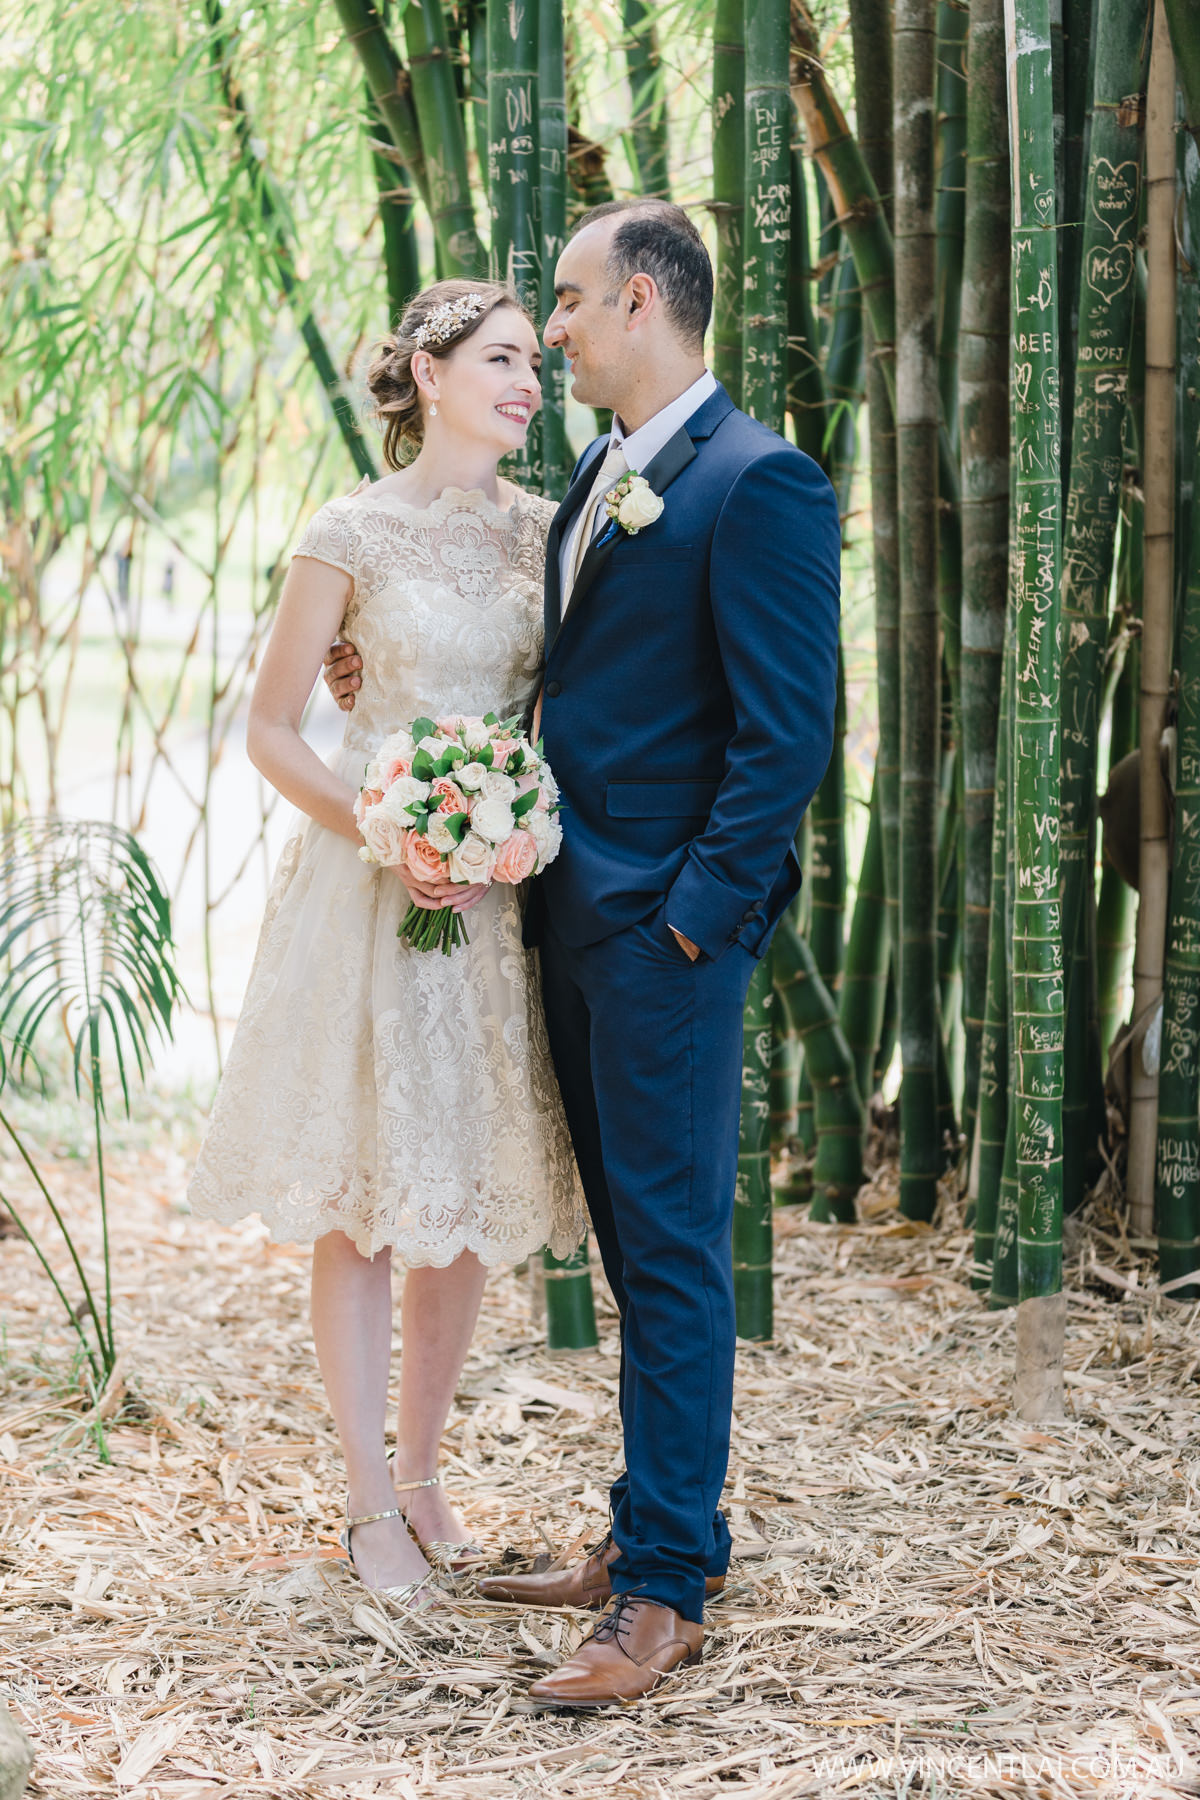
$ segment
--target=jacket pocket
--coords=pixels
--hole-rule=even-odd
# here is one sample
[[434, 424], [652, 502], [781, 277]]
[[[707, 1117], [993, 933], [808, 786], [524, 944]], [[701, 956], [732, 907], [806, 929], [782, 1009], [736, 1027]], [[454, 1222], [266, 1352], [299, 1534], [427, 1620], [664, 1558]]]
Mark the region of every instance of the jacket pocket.
[[606, 791], [606, 808], [608, 816], [616, 818], [706, 818], [711, 811], [720, 784], [718, 779], [668, 779], [650, 780], [609, 781]]

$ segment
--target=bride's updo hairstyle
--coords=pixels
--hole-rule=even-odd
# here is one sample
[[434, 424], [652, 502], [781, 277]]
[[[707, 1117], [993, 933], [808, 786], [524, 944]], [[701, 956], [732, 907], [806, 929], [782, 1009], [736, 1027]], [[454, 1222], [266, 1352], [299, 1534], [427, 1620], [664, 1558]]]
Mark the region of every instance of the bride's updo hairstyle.
[[424, 425], [419, 390], [412, 373], [412, 357], [421, 349], [437, 359], [443, 359], [478, 330], [488, 316], [500, 307], [511, 307], [524, 315], [537, 330], [535, 323], [515, 292], [504, 283], [450, 279], [433, 284], [414, 297], [406, 307], [394, 332], [383, 339], [366, 373], [372, 413], [382, 424], [384, 461], [390, 470], [399, 470], [423, 441]]

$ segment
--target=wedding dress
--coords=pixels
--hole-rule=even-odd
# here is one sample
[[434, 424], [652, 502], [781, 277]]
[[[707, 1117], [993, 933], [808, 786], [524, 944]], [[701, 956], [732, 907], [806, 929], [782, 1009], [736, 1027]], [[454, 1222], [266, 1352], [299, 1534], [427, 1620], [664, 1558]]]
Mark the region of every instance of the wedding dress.
[[[389, 1245], [406, 1265], [446, 1266], [466, 1249], [491, 1266], [520, 1260], [545, 1244], [565, 1257], [584, 1236], [585, 1214], [546, 1037], [535, 959], [522, 948], [518, 890], [497, 884], [463, 918], [471, 940], [448, 955], [413, 949], [395, 937], [409, 897], [396, 875], [362, 863], [353, 842], [301, 816], [274, 876], [247, 993], [189, 1194], [196, 1215], [228, 1222], [257, 1211], [276, 1240], [309, 1243], [337, 1228], [368, 1256]], [[542, 570], [553, 503], [520, 493], [507, 514], [478, 491], [447, 490], [429, 507], [417, 508], [364, 485], [316, 512], [295, 550], [349, 573], [355, 586], [342, 626], [363, 657], [362, 684], [331, 767], [357, 791], [367, 762], [385, 736], [421, 716], [515, 714], [528, 699], [542, 656]]]

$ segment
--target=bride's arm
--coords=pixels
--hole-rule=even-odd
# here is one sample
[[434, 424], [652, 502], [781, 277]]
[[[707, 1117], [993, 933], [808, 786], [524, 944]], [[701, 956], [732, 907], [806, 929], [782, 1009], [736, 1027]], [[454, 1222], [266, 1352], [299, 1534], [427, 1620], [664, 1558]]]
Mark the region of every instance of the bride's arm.
[[353, 583], [347, 574], [309, 556], [293, 559], [282, 589], [278, 610], [253, 691], [247, 730], [247, 752], [256, 769], [287, 799], [320, 824], [355, 842], [362, 841], [353, 814], [356, 791], [332, 773], [299, 734], [301, 719], [327, 650], [344, 616]]
[[[247, 730], [247, 750], [253, 764], [284, 797], [322, 825], [359, 845], [362, 840], [353, 812], [357, 791], [334, 775], [300, 735], [300, 722], [327, 650], [343, 618], [353, 583], [347, 574], [310, 556], [294, 557], [285, 580], [276, 617], [253, 692]], [[429, 910], [449, 904], [459, 913], [475, 905], [487, 890], [484, 886], [455, 884], [446, 879], [423, 882], [406, 870], [389, 871], [400, 879], [415, 904]]]

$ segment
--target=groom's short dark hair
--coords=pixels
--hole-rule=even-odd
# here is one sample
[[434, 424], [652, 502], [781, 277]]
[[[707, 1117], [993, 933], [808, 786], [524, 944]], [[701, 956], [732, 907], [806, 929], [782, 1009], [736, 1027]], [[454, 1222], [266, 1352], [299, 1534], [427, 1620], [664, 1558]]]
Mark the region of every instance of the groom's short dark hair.
[[667, 317], [681, 339], [698, 347], [702, 344], [712, 311], [713, 293], [713, 268], [700, 234], [687, 213], [676, 205], [653, 198], [603, 203], [586, 211], [574, 227], [571, 237], [598, 220], [619, 214], [626, 215], [611, 239], [605, 270], [613, 284], [605, 303], [614, 304], [622, 287], [635, 274], [642, 273], [653, 278], [662, 296]]

